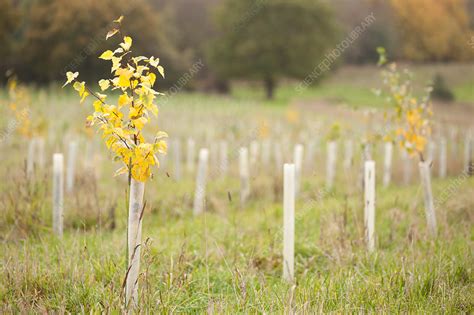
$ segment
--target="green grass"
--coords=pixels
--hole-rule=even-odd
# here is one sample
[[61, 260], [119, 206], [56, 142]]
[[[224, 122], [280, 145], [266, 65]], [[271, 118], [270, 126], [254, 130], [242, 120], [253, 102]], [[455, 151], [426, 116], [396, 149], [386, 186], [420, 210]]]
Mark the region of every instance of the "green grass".
[[465, 83], [461, 85], [454, 87], [453, 91], [455, 96], [455, 99], [459, 101], [474, 103], [474, 80]]
[[[219, 313], [337, 312], [471, 313], [474, 309], [473, 290], [472, 216], [474, 179], [465, 180], [438, 211], [439, 235], [438, 240], [431, 240], [426, 231], [420, 188], [417, 184], [404, 187], [396, 184], [386, 189], [378, 188], [376, 220], [377, 250], [372, 256], [366, 252], [363, 240], [361, 192], [357, 187], [357, 167], [352, 173], [339, 173], [336, 190], [324, 191], [323, 176], [305, 176], [297, 207], [296, 230], [296, 286], [282, 281], [281, 231], [282, 219], [280, 176], [263, 170], [252, 182], [252, 198], [245, 210], [239, 208], [238, 201], [239, 182], [236, 174], [224, 180], [214, 176], [208, 187], [208, 211], [202, 216], [195, 218], [191, 214], [194, 177], [186, 175], [181, 182], [176, 182], [163, 173], [147, 185], [146, 197], [148, 205], [144, 218], [143, 238], [147, 240], [142, 252], [140, 295], [142, 311], [153, 313], [201, 313], [213, 311]], [[103, 312], [120, 311], [123, 307], [121, 289], [126, 267], [126, 240], [125, 181], [110, 178], [106, 172], [98, 182], [100, 217], [94, 204], [87, 206], [82, 201], [93, 199], [94, 192], [81, 174], [76, 193], [67, 198], [64, 239], [59, 240], [51, 233], [50, 192], [49, 180], [41, 181], [28, 190], [21, 178], [2, 185], [1, 203], [5, 206], [1, 227], [0, 260], [0, 311], [5, 312]], [[453, 182], [454, 178], [433, 181], [435, 196], [440, 194]], [[116, 229], [108, 229], [108, 207], [116, 201]], [[15, 206], [35, 205], [26, 213], [17, 213], [7, 196], [18, 196]], [[33, 215], [29, 221], [17, 220], [29, 214]], [[113, 167], [104, 165], [104, 172], [112, 171]], [[321, 173], [322, 166], [318, 166], [316, 174]]]
[[[365, 66], [348, 66], [340, 68], [316, 85], [300, 91], [296, 89], [300, 81], [284, 81], [279, 83], [275, 92], [275, 98], [270, 101], [265, 99], [262, 84], [257, 82], [234, 84], [232, 95], [236, 100], [251, 101], [258, 100], [261, 104], [269, 105], [286, 106], [297, 101], [309, 101], [324, 102], [336, 104], [345, 104], [355, 108], [372, 107], [384, 107], [385, 105], [382, 98], [375, 95], [373, 89], [381, 88], [380, 68], [370, 65]], [[441, 74], [445, 80], [448, 87], [452, 89], [457, 101], [474, 103], [474, 64], [428, 64], [424, 65], [410, 64], [400, 64], [401, 69], [407, 68], [414, 73], [414, 84], [420, 93], [433, 79], [436, 74]]]
[[[329, 313], [470, 313], [474, 313], [473, 244], [474, 179], [458, 180], [462, 162], [462, 146], [460, 141], [455, 153], [449, 156], [449, 179], [433, 178], [434, 197], [447, 195], [446, 202], [437, 208], [439, 235], [435, 241], [429, 237], [426, 228], [421, 191], [414, 171], [412, 185], [401, 186], [402, 169], [398, 153], [394, 158], [393, 185], [387, 188], [377, 187], [376, 216], [377, 251], [371, 255], [367, 253], [364, 242], [362, 193], [359, 188], [360, 152], [356, 152], [356, 161], [351, 172], [338, 171], [335, 190], [324, 191], [325, 157], [323, 140], [314, 161], [314, 169], [304, 171], [302, 190], [296, 206], [296, 284], [282, 282], [282, 181], [280, 172], [271, 168], [252, 171], [252, 196], [246, 208], [240, 209], [237, 149], [252, 140], [263, 140], [255, 132], [264, 120], [269, 123], [271, 138], [290, 141], [284, 151], [286, 160], [291, 160], [292, 146], [304, 132], [325, 138], [325, 124], [320, 113], [300, 108], [302, 120], [296, 125], [285, 120], [286, 106], [299, 100], [311, 102], [346, 103], [353, 107], [379, 106], [371, 91], [377, 79], [373, 68], [343, 70], [317, 87], [306, 90], [295, 99], [294, 83], [283, 84], [278, 90], [275, 101], [266, 102], [260, 88], [242, 84], [237, 85], [231, 96], [180, 93], [161, 107], [158, 122], [149, 126], [165, 130], [175, 139], [193, 136], [198, 146], [209, 146], [209, 139], [229, 139], [230, 173], [225, 179], [217, 176], [213, 162], [207, 193], [207, 211], [197, 219], [191, 215], [195, 176], [185, 173], [181, 182], [173, 180], [173, 166], [170, 159], [147, 186], [143, 237], [146, 241], [142, 252], [140, 284], [141, 312], [146, 313]], [[47, 117], [47, 168], [37, 173], [35, 184], [27, 183], [24, 174], [27, 140], [15, 134], [0, 143], [2, 158], [0, 192], [0, 313], [118, 313], [123, 311], [122, 285], [126, 267], [126, 180], [112, 176], [119, 165], [111, 162], [98, 136], [95, 154], [86, 155], [85, 143], [91, 141], [82, 128], [91, 105], [80, 105], [70, 91], [38, 90], [32, 96], [32, 120]], [[61, 241], [53, 235], [51, 225], [51, 167], [49, 161], [53, 152], [67, 152], [67, 138], [80, 140], [79, 172], [76, 192], [66, 197], [65, 234]], [[357, 142], [363, 132], [356, 128], [367, 123], [355, 114], [344, 118], [354, 127], [348, 135]], [[455, 93], [467, 101], [470, 97], [468, 83], [451, 74], [450, 81], [460, 88]], [[96, 181], [83, 167], [85, 160], [92, 161], [99, 173]], [[379, 178], [383, 159], [378, 150], [374, 150]], [[11, 118], [2, 107], [0, 121], [3, 126]], [[441, 68], [446, 74], [461, 72], [460, 68]], [[433, 71], [422, 68], [419, 74], [429, 78]], [[343, 118], [326, 112], [333, 122]]]

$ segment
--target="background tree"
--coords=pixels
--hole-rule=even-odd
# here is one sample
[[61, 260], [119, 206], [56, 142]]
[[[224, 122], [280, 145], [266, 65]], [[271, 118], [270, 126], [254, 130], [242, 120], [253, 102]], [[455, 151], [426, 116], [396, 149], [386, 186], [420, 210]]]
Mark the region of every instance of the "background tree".
[[345, 61], [349, 63], [359, 64], [364, 63], [376, 63], [378, 59], [378, 55], [376, 51], [376, 47], [384, 47], [394, 55], [398, 55], [398, 45], [394, 24], [394, 19], [392, 9], [389, 2], [382, 0], [361, 0], [357, 1], [349, 0], [336, 0], [331, 2], [337, 15], [338, 22], [340, 23], [344, 33], [348, 34], [357, 26], [369, 15], [373, 13], [375, 20], [344, 53]]
[[[122, 0], [105, 0], [101, 1], [85, 0], [78, 1], [60, 0], [44, 0], [32, 2], [26, 10], [24, 27], [22, 31], [21, 54], [18, 58], [22, 62], [17, 62], [20, 77], [26, 80], [40, 82], [47, 82], [61, 79], [67, 70], [80, 71], [83, 77], [88, 80], [97, 79], [97, 73], [104, 73], [108, 70], [98, 61], [97, 56], [105, 47], [105, 36], [110, 27], [110, 21], [123, 14], [130, 18], [129, 32], [135, 39], [134, 48], [137, 54], [153, 55], [159, 53], [162, 58], [163, 63], [175, 65], [174, 69], [176, 73], [180, 65], [185, 65], [185, 60], [179, 58], [180, 54], [166, 38], [166, 16], [160, 14], [145, 0], [128, 1]], [[172, 78], [173, 72], [167, 74]]]
[[466, 1], [462, 0], [419, 0], [415, 1], [407, 0], [392, 0], [391, 2], [397, 21], [403, 56], [408, 59], [418, 61], [454, 61], [473, 60], [474, 56], [474, 50], [467, 43], [469, 39], [474, 33], [469, 27], [469, 19]]
[[326, 50], [335, 43], [337, 30], [333, 14], [329, 7], [321, 2], [313, 0], [295, 0], [291, 1], [277, 0], [268, 1], [240, 0], [225, 0], [217, 15], [218, 37], [212, 44], [210, 48], [210, 60], [219, 76], [227, 78], [239, 78], [263, 80], [267, 97], [272, 98], [277, 80], [282, 77], [304, 78], [322, 60]]
[[14, 58], [15, 34], [19, 26], [19, 22], [21, 14], [19, 8], [15, 6], [12, 0], [0, 0], [0, 70], [0, 82], [6, 82], [6, 76], [3, 75], [13, 66]]
[[210, 39], [213, 38], [216, 32], [212, 17], [212, 14], [220, 0], [152, 0], [152, 2], [159, 12], [163, 12], [167, 17], [167, 24], [170, 30], [168, 37], [179, 52], [187, 60], [188, 65], [201, 60], [205, 64], [185, 87], [187, 89], [192, 89], [202, 87], [206, 87], [211, 84], [210, 79], [213, 75], [206, 58], [206, 47]]

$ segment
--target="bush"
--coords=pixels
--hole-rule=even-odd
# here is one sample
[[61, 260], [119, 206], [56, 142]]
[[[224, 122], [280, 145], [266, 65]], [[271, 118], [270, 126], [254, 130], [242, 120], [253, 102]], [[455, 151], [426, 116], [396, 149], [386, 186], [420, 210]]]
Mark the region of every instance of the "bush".
[[454, 99], [454, 95], [452, 92], [447, 86], [445, 82], [443, 77], [439, 74], [436, 74], [436, 75], [433, 82], [433, 89], [431, 95], [433, 99], [443, 101], [453, 101]]

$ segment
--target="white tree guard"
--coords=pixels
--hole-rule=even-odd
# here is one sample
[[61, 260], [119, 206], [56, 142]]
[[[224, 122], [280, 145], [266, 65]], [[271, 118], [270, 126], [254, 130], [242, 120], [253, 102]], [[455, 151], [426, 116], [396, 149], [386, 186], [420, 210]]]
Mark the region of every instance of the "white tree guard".
[[304, 150], [304, 146], [301, 144], [296, 144], [294, 148], [293, 164], [295, 165], [295, 194], [298, 195], [301, 187], [302, 176], [303, 160]]
[[66, 189], [67, 193], [71, 193], [73, 191], [75, 182], [76, 164], [77, 155], [77, 151], [78, 145], [76, 141], [71, 141], [69, 144], [68, 148], [67, 165]]
[[196, 185], [194, 198], [193, 211], [193, 215], [199, 215], [204, 211], [205, 207], [206, 185], [208, 168], [209, 150], [207, 149], [201, 149], [199, 152], [199, 159], [198, 170], [196, 178]]
[[128, 266], [125, 291], [126, 304], [129, 309], [135, 308], [138, 304], [138, 280], [140, 264], [141, 241], [142, 231], [142, 220], [144, 208], [144, 204], [143, 199], [144, 197], [145, 183], [137, 181], [132, 178], [130, 185], [130, 192], [129, 207], [127, 231], [128, 247]]
[[242, 207], [245, 205], [250, 194], [250, 173], [249, 169], [248, 150], [248, 149], [244, 147], [239, 149], [239, 163], [240, 183], [241, 181], [240, 188], [240, 202]]
[[393, 154], [393, 146], [392, 142], [387, 142], [385, 143], [384, 152], [384, 166], [383, 185], [384, 187], [388, 187], [390, 185], [391, 179], [392, 166]]
[[364, 207], [364, 218], [365, 236], [366, 240], [367, 248], [369, 252], [373, 252], [375, 248], [375, 186], [376, 180], [375, 175], [375, 162], [371, 160], [369, 161], [365, 161], [364, 166]]
[[64, 161], [63, 154], [55, 153], [53, 156], [53, 181], [52, 185], [53, 221], [53, 230], [56, 235], [61, 237], [63, 233], [64, 194]]
[[433, 236], [437, 236], [437, 228], [435, 210], [433, 197], [431, 184], [430, 165], [430, 161], [425, 161], [423, 162], [419, 162], [419, 168], [424, 194], [424, 198], [425, 212], [429, 233]]
[[440, 139], [439, 152], [439, 163], [438, 176], [441, 178], [445, 178], [447, 174], [447, 141], [444, 137]]
[[292, 282], [294, 281], [294, 257], [295, 235], [295, 164], [284, 164], [284, 185], [283, 208], [284, 213], [283, 232], [283, 279]]

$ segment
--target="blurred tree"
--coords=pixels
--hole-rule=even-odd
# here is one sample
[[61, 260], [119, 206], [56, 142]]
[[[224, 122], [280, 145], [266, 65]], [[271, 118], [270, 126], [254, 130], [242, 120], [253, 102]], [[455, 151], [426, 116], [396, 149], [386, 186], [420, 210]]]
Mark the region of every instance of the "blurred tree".
[[14, 0], [0, 0], [0, 70], [0, 82], [6, 82], [6, 78], [5, 73], [13, 66], [14, 48], [16, 42], [15, 39], [15, 33], [19, 26], [19, 22], [21, 14], [18, 6], [14, 4]]
[[200, 79], [205, 84], [212, 75], [212, 70], [208, 65], [205, 52], [207, 44], [211, 38], [215, 35], [215, 25], [212, 20], [212, 13], [220, 0], [152, 0], [152, 2], [159, 11], [164, 11], [169, 16], [168, 25], [170, 29], [170, 34], [169, 38], [180, 52], [183, 57], [192, 63], [203, 61], [204, 66], [200, 68], [199, 72], [193, 75], [191, 82], [187, 82], [184, 88], [188, 89], [192, 89], [199, 86], [196, 79]]
[[378, 55], [376, 51], [376, 47], [385, 47], [392, 55], [396, 55], [398, 46], [393, 20], [392, 8], [388, 2], [384, 0], [361, 0], [357, 1], [349, 0], [335, 0], [331, 2], [334, 7], [339, 22], [341, 23], [344, 33], [348, 34], [357, 26], [371, 13], [376, 19], [344, 53], [345, 60], [350, 63], [376, 63], [378, 59]]
[[454, 100], [454, 95], [453, 93], [446, 84], [443, 77], [442, 78], [441, 74], [437, 73], [434, 78], [432, 87], [433, 89], [431, 93], [431, 97], [434, 99], [449, 102]]
[[316, 0], [225, 0], [217, 15], [217, 23], [219, 31], [218, 37], [212, 44], [210, 48], [210, 60], [214, 66], [219, 76], [226, 78], [239, 78], [263, 80], [267, 97], [272, 98], [277, 80], [282, 77], [302, 78], [308, 75], [322, 59], [328, 48], [335, 44], [337, 30], [333, 14], [329, 7], [321, 2]]
[[469, 39], [474, 33], [469, 27], [469, 18], [467, 14], [467, 10], [466, 1], [462, 0], [390, 0], [397, 19], [403, 56], [408, 59], [419, 61], [454, 61], [473, 60], [474, 55], [474, 51], [467, 43]]
[[138, 55], [156, 55], [162, 58], [164, 64], [174, 64], [179, 65], [177, 58], [177, 52], [167, 39], [164, 17], [156, 12], [146, 0], [127, 1], [123, 0], [43, 0], [41, 1], [32, 1], [26, 13], [26, 26], [23, 32], [22, 53], [18, 57], [18, 67], [21, 78], [38, 82], [47, 82], [53, 80], [63, 80], [65, 71], [79, 71], [87, 79], [96, 79], [97, 73], [106, 73], [108, 65], [97, 58], [101, 52], [110, 47], [111, 43], [106, 43], [105, 38], [106, 33], [111, 27], [111, 21], [124, 14], [124, 31], [134, 37], [133, 45]]

